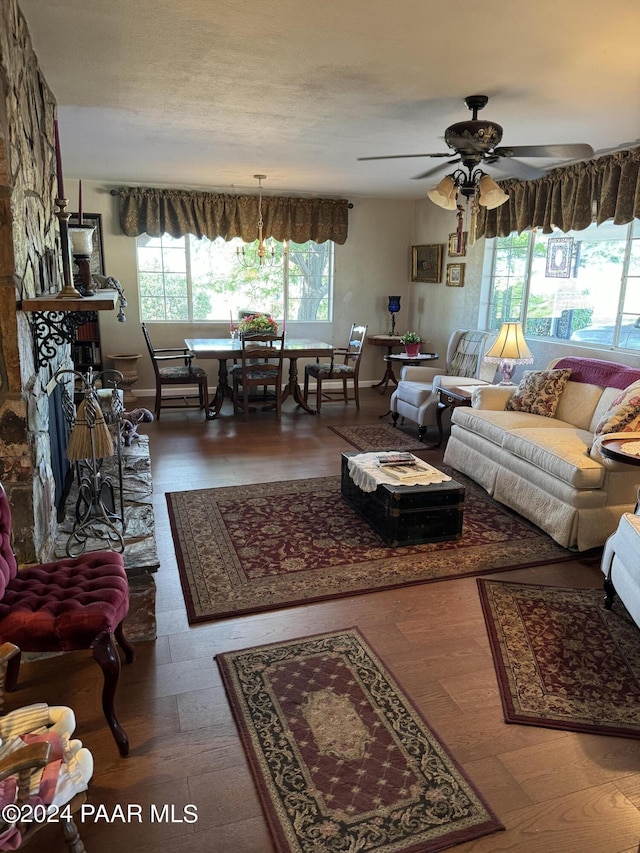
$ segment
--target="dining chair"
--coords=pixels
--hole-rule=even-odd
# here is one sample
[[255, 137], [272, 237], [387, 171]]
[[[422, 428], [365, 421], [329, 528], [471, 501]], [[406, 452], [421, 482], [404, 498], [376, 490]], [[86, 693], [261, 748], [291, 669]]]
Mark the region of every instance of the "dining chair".
[[[356, 408], [359, 408], [359, 395], [358, 378], [363, 345], [366, 337], [368, 325], [352, 324], [347, 347], [334, 349], [329, 363], [320, 363], [318, 358], [316, 362], [305, 365], [304, 400], [308, 401], [310, 377], [316, 380], [316, 411], [320, 412], [322, 400], [335, 402], [340, 401], [347, 403], [351, 399], [355, 400]], [[323, 380], [338, 379], [342, 381], [342, 390], [322, 389]], [[353, 380], [354, 397], [349, 398], [347, 382]], [[336, 358], [343, 360], [336, 363]]]
[[[146, 325], [142, 322], [141, 327], [154, 369], [156, 389], [155, 398], [155, 418], [159, 421], [161, 407], [168, 408], [183, 408], [188, 405], [188, 400], [193, 399], [195, 395], [184, 395], [169, 397], [162, 397], [162, 387], [168, 385], [178, 386], [191, 385], [198, 385], [198, 392], [199, 408], [206, 411], [208, 406], [208, 378], [204, 369], [191, 363], [195, 356], [186, 348], [154, 348]], [[172, 400], [183, 400], [182, 404], [171, 403]]]
[[[74, 558], [64, 558], [48, 563], [24, 567], [19, 572], [16, 558], [11, 547], [12, 520], [9, 500], [4, 487], [0, 483], [0, 643], [13, 643], [23, 652], [61, 652], [90, 649], [103, 674], [102, 706], [105, 717], [122, 757], [129, 753], [129, 740], [116, 715], [114, 705], [121, 667], [116, 641], [124, 653], [127, 664], [134, 660], [134, 650], [124, 635], [123, 621], [129, 610], [129, 586], [122, 556], [114, 551], [93, 551]], [[9, 692], [16, 689], [20, 663], [19, 653], [8, 662], [5, 688]]]
[[256, 333], [241, 336], [241, 361], [232, 367], [234, 413], [243, 413], [244, 419], [248, 421], [250, 389], [274, 387], [274, 400], [267, 406], [262, 406], [263, 410], [275, 409], [278, 420], [281, 416], [281, 404], [283, 377], [284, 343], [285, 334]]

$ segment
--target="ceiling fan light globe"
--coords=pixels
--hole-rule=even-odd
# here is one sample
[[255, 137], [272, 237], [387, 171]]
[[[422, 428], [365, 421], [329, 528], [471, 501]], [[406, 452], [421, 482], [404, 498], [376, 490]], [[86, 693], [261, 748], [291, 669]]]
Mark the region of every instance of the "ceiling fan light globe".
[[489, 209], [493, 209], [499, 207], [507, 201], [509, 197], [489, 175], [485, 175], [480, 178], [478, 186], [479, 190], [479, 196], [478, 201], [480, 205]]
[[455, 210], [457, 203], [457, 187], [454, 179], [450, 176], [445, 176], [438, 184], [438, 185], [427, 192], [427, 196], [432, 202], [446, 210]]

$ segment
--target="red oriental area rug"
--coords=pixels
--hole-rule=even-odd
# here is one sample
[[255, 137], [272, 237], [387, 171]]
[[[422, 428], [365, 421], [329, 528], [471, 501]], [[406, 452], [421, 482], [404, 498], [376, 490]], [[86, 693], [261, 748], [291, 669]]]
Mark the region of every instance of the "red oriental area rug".
[[167, 493], [170, 522], [188, 615], [191, 623], [400, 586], [570, 559], [574, 556], [534, 526], [492, 500], [481, 488], [459, 473], [451, 471], [466, 490], [462, 538], [457, 540], [398, 547], [387, 546], [366, 522], [341, 500], [339, 476]]
[[611, 612], [604, 609], [602, 589], [569, 589], [482, 579], [477, 580], [496, 670], [506, 722], [592, 733], [640, 738], [640, 630], [617, 599]]
[[305, 851], [376, 853], [432, 853], [504, 828], [451, 756], [355, 628], [217, 655], [224, 684], [277, 850], [281, 853]]

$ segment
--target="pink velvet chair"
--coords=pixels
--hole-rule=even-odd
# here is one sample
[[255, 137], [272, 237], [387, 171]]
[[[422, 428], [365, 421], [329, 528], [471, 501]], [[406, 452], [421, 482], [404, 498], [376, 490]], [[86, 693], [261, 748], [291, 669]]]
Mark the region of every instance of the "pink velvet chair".
[[[65, 558], [54, 562], [26, 567], [18, 572], [17, 562], [11, 547], [11, 511], [5, 490], [0, 483], [0, 643], [12, 642], [22, 651], [37, 652], [71, 651], [90, 648], [104, 675], [102, 703], [104, 713], [121, 755], [127, 756], [130, 742], [115, 713], [114, 702], [120, 674], [120, 659], [114, 638], [123, 650], [128, 664], [134, 660], [134, 650], [124, 636], [122, 623], [129, 609], [129, 587], [121, 554], [109, 551], [88, 552], [76, 558]], [[7, 670], [6, 691], [16, 689], [20, 660], [18, 655], [10, 661]]]

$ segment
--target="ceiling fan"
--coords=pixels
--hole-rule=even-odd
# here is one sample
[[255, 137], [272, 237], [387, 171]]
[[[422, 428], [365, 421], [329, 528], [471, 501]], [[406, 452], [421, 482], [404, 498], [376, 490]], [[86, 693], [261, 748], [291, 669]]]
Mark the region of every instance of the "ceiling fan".
[[[446, 129], [444, 135], [445, 142], [457, 156], [447, 163], [452, 164], [460, 162], [470, 172], [481, 165], [488, 165], [511, 176], [526, 179], [533, 179], [544, 176], [545, 172], [513, 159], [519, 157], [533, 157], [558, 158], [565, 160], [579, 160], [593, 156], [593, 148], [587, 144], [564, 144], [521, 146], [500, 146], [504, 129], [494, 122], [478, 119], [478, 112], [487, 105], [489, 98], [485, 95], [472, 95], [465, 98], [465, 104], [472, 113], [472, 120], [457, 122]], [[359, 161], [422, 157], [443, 158], [452, 156], [452, 152], [439, 153], [387, 155], [370, 157], [359, 157]], [[439, 165], [413, 177], [415, 179], [423, 179], [442, 169], [443, 165]]]

